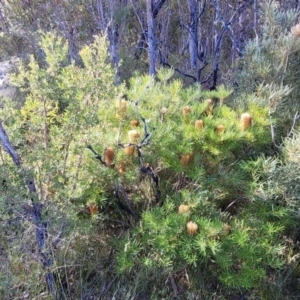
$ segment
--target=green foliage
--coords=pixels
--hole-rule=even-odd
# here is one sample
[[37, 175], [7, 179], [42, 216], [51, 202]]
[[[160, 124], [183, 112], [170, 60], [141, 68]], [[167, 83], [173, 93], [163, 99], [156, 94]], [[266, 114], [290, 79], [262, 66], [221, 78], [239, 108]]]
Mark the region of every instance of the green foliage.
[[277, 128], [276, 135], [276, 141], [281, 142], [282, 138], [292, 128], [294, 115], [299, 109], [299, 62], [300, 41], [299, 37], [293, 34], [291, 29], [295, 24], [298, 15], [297, 11], [292, 9], [284, 10], [274, 1], [264, 1], [261, 5], [263, 22], [261, 26], [261, 35], [255, 39], [249, 40], [246, 44], [243, 57], [238, 65], [236, 74], [235, 81], [240, 97], [235, 99], [235, 103], [247, 105], [248, 101], [245, 94], [255, 94], [254, 98], [249, 100], [262, 105], [269, 109], [270, 114], [274, 120], [272, 121], [275, 128]]
[[251, 192], [256, 200], [264, 201], [272, 205], [276, 204], [278, 207], [273, 211], [277, 211], [281, 216], [280, 210], [284, 209], [289, 212], [290, 223], [294, 218], [298, 219], [300, 210], [299, 201], [299, 188], [298, 184], [299, 178], [299, 133], [295, 132], [293, 137], [286, 139], [284, 143], [283, 154], [284, 155], [283, 160], [266, 158], [261, 158], [257, 160], [255, 168], [252, 168], [252, 173], [253, 179]]
[[[279, 216], [277, 220], [268, 221], [271, 213], [269, 208], [263, 205], [258, 213], [256, 203], [244, 206], [238, 217], [232, 217], [228, 214], [218, 211], [213, 202], [209, 200], [205, 194], [187, 193], [183, 191], [181, 199], [167, 199], [162, 208], [156, 208], [144, 213], [141, 224], [119, 244], [116, 269], [118, 273], [130, 272], [134, 266], [149, 272], [158, 272], [163, 268], [167, 269], [170, 274], [176, 270], [189, 268], [195, 269], [204, 267], [207, 271], [207, 276], [216, 277], [228, 287], [248, 289], [253, 287], [262, 279], [266, 277], [268, 268], [279, 269], [284, 263], [282, 256], [285, 246], [280, 243], [280, 234], [284, 228], [280, 224], [279, 220], [286, 218], [287, 212]], [[196, 236], [189, 236], [186, 231], [187, 220], [192, 220], [198, 224], [199, 230]], [[187, 203], [191, 209], [185, 214], [180, 214], [176, 211], [180, 203]]]
[[[37, 188], [37, 196], [43, 205], [43, 218], [48, 221], [49, 235], [46, 240], [50, 245], [61, 228], [65, 226], [61, 243], [54, 250], [53, 265], [58, 293], [70, 298], [84, 294], [94, 279], [99, 285], [105, 285], [106, 278], [117, 291], [119, 284], [112, 284], [116, 280], [126, 286], [124, 276], [133, 277], [131, 289], [138, 293], [142, 289], [145, 294], [152, 284], [158, 286], [176, 276], [179, 285], [185, 280], [193, 293], [211, 281], [225, 289], [242, 290], [259, 289], [259, 284], [274, 270], [280, 271], [286, 260], [288, 246], [281, 240], [286, 228], [293, 228], [297, 213], [290, 222], [287, 217], [293, 206], [286, 201], [287, 189], [273, 198], [281, 187], [279, 180], [275, 190], [268, 186], [271, 179], [275, 182], [277, 172], [288, 172], [298, 156], [292, 153], [293, 141], [287, 142], [285, 168], [281, 169], [279, 159], [261, 157], [262, 150], [268, 152], [271, 146], [269, 111], [250, 94], [246, 105], [230, 108], [227, 103], [233, 92], [222, 85], [214, 92], [204, 92], [197, 84], [185, 89], [179, 80], [172, 79], [172, 70], [158, 70], [158, 81], [147, 75], [138, 75], [131, 78], [127, 88], [123, 85], [114, 85], [114, 72], [107, 59], [107, 48], [105, 36], [96, 36], [94, 42], [80, 51], [83, 67], [66, 61], [68, 48], [61, 38], [49, 33], [41, 35], [41, 46], [45, 55], [45, 63], [41, 65], [32, 56], [28, 64], [20, 63], [17, 73], [11, 81], [25, 92], [23, 102], [18, 104], [7, 101], [0, 115], [12, 145], [16, 146], [24, 167], [23, 173], [16, 170], [8, 154], [1, 152], [0, 169], [8, 185], [1, 190], [0, 210], [7, 232], [3, 237], [7, 244], [4, 251], [14, 268], [7, 278], [18, 283], [25, 279], [20, 269], [21, 261], [16, 259], [23, 249], [20, 239], [24, 241], [26, 253], [33, 247], [33, 225], [26, 219], [19, 219], [15, 224], [18, 231], [8, 223], [19, 215], [30, 214], [31, 195], [25, 189], [24, 180], [28, 174], [33, 175]], [[240, 116], [247, 110], [253, 121], [245, 127], [241, 126]], [[31, 284], [30, 297], [43, 291], [42, 285]], [[33, 280], [43, 282], [41, 268], [37, 268], [32, 276]], [[196, 275], [202, 269], [207, 270], [207, 278], [203, 280]], [[187, 232], [187, 224], [192, 220], [198, 228]], [[27, 256], [26, 264], [38, 264]], [[189, 208], [184, 212], [179, 211], [180, 204]], [[17, 246], [9, 253], [12, 239]], [[269, 95], [262, 93], [258, 96], [264, 101]], [[18, 290], [9, 297], [19, 297], [21, 292]], [[202, 120], [201, 126], [195, 126], [195, 120]], [[164, 290], [161, 294], [170, 296], [170, 291]], [[13, 203], [15, 208], [8, 211]], [[296, 182], [291, 180], [289, 187]], [[80, 285], [83, 280], [87, 285]]]

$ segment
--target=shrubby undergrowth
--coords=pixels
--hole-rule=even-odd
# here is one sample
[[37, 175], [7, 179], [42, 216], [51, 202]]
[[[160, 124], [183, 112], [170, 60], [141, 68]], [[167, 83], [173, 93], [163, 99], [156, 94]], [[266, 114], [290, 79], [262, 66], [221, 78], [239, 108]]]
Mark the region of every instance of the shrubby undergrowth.
[[[21, 63], [11, 82], [22, 90], [24, 97], [22, 103], [2, 99], [5, 105], [0, 113], [7, 135], [21, 158], [23, 168], [18, 170], [7, 153], [1, 149], [1, 227], [0, 236], [3, 243], [0, 250], [1, 274], [0, 294], [4, 300], [23, 296], [48, 298], [44, 278], [45, 268], [39, 263], [32, 219], [32, 203], [39, 200], [48, 232], [46, 242], [52, 253], [52, 262], [49, 268], [55, 279], [54, 289], [50, 292], [60, 299], [99, 297], [105, 299], [151, 299], [176, 297], [210, 299], [213, 294], [229, 296], [240, 292], [268, 298], [271, 290], [281, 296], [289, 294], [282, 288], [291, 284], [298, 271], [297, 224], [299, 216], [298, 178], [299, 168], [299, 133], [292, 132], [279, 149], [274, 147], [272, 136], [273, 120], [282, 121], [269, 105], [270, 95], [266, 92], [273, 82], [264, 82], [251, 90], [243, 89], [244, 103], [240, 94], [221, 85], [216, 91], [204, 91], [197, 85], [185, 88], [180, 81], [172, 79], [172, 70], [159, 70], [156, 79], [140, 74], [133, 76], [127, 85], [114, 85], [114, 73], [107, 59], [105, 37], [96, 36], [94, 43], [83, 48], [80, 53], [83, 66], [67, 64], [67, 45], [54, 34], [41, 34], [41, 45], [46, 57], [43, 66], [32, 57], [28, 65]], [[25, 180], [30, 174], [34, 179], [38, 191], [34, 196], [26, 190]], [[282, 97], [290, 92], [289, 88], [276, 85], [276, 96]]]

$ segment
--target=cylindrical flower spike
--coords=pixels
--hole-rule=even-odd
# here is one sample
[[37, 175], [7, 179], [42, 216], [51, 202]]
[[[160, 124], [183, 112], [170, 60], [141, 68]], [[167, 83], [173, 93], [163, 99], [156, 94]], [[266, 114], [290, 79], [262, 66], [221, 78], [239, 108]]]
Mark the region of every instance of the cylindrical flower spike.
[[162, 107], [164, 108], [161, 108], [160, 112], [163, 116], [164, 115], [167, 113], [168, 109], [166, 107]]
[[139, 137], [140, 137], [140, 133], [135, 130], [130, 130], [128, 133], [128, 138], [130, 143], [136, 143]]
[[139, 122], [138, 120], [131, 120], [130, 124], [131, 126], [131, 128], [138, 127], [140, 123]]
[[187, 167], [190, 163], [193, 157], [193, 153], [187, 153], [189, 154], [181, 155], [180, 160], [180, 162], [182, 166]]
[[183, 214], [189, 212], [189, 208], [190, 208], [188, 205], [182, 204], [178, 207], [178, 212], [179, 214]]
[[218, 134], [222, 134], [225, 130], [225, 126], [221, 124], [219, 125], [215, 128], [216, 133]]
[[202, 129], [204, 125], [203, 120], [196, 120], [195, 123], [195, 127], [197, 130], [201, 130]]
[[111, 166], [112, 162], [114, 158], [114, 151], [112, 147], [107, 147], [104, 152], [104, 161], [107, 166]]
[[135, 146], [133, 145], [129, 146], [128, 146], [124, 148], [124, 151], [127, 156], [133, 156], [135, 151]]
[[126, 100], [122, 99], [119, 101], [119, 108], [120, 112], [125, 112], [127, 107], [127, 103]]
[[198, 226], [195, 222], [191, 221], [186, 224], [186, 228], [188, 235], [192, 236], [196, 234], [198, 230]]
[[186, 116], [191, 113], [191, 108], [188, 106], [184, 106], [186, 107], [183, 107], [182, 111], [182, 115], [185, 116]]
[[300, 25], [299, 23], [297, 24], [291, 28], [291, 34], [296, 37], [300, 37]]
[[244, 131], [248, 129], [251, 125], [252, 121], [252, 118], [250, 114], [246, 112], [247, 113], [243, 113], [240, 118], [240, 125], [242, 130]]
[[206, 102], [206, 111], [205, 109], [206, 115], [211, 115], [213, 110], [213, 100], [211, 99], [207, 99]]
[[88, 203], [88, 208], [91, 215], [94, 215], [98, 213], [98, 205], [95, 203], [90, 203], [89, 205]]
[[125, 173], [125, 168], [122, 164], [118, 166], [118, 173], [121, 175]]

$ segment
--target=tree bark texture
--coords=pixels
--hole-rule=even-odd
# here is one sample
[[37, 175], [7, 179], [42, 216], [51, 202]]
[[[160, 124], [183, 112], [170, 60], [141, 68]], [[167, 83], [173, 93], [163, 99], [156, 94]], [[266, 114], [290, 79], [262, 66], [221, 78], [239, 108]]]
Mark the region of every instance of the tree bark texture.
[[153, 1], [155, 0], [147, 0], [147, 6], [146, 10], [147, 18], [147, 26], [148, 30], [147, 34], [148, 48], [149, 68], [149, 75], [154, 76], [156, 72], [155, 64], [156, 60], [155, 40], [154, 31], [154, 25], [153, 6]]
[[197, 60], [198, 54], [198, 17], [197, 0], [187, 0], [188, 7], [189, 11], [189, 15], [188, 34], [189, 47], [190, 59], [191, 69], [194, 70], [197, 68], [197, 64], [198, 58]]

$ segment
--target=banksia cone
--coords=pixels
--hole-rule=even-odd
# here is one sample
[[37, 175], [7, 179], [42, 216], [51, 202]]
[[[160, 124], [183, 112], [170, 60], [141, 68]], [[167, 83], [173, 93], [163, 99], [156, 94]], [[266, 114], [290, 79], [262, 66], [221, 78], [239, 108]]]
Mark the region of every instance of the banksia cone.
[[124, 151], [127, 156], [133, 156], [135, 151], [135, 146], [133, 145], [129, 146], [128, 146], [124, 148]]
[[299, 23], [297, 24], [291, 28], [291, 34], [296, 37], [299, 37], [300, 35], [300, 25]]
[[181, 155], [180, 160], [180, 162], [182, 166], [187, 167], [190, 163], [193, 157], [193, 153], [187, 153], [189, 154]]
[[183, 214], [189, 212], [189, 206], [187, 205], [181, 204], [178, 208], [178, 212], [179, 214]]
[[229, 234], [231, 227], [229, 224], [224, 224], [222, 230], [223, 228], [223, 232], [225, 235]]
[[167, 113], [168, 109], [165, 107], [163, 107], [160, 111], [161, 114], [164, 115]]
[[218, 134], [222, 134], [225, 130], [225, 126], [221, 124], [219, 125], [215, 128], [215, 132]]
[[122, 99], [119, 101], [119, 108], [120, 112], [125, 112], [127, 107], [127, 103], [126, 100]]
[[132, 143], [136, 143], [139, 137], [140, 137], [140, 133], [135, 130], [130, 130], [128, 133], [129, 142]]
[[140, 123], [139, 122], [138, 120], [131, 120], [130, 124], [131, 126], [131, 128], [138, 127]]
[[183, 107], [182, 111], [182, 115], [185, 116], [186, 116], [191, 113], [191, 108], [188, 106], [184, 106], [186, 107]]
[[88, 204], [88, 208], [89, 210], [91, 215], [94, 215], [98, 213], [98, 208], [97, 204], [93, 203], [89, 203], [91, 204]]
[[242, 130], [244, 131], [248, 129], [251, 125], [252, 121], [252, 118], [250, 114], [248, 113], [243, 113], [240, 118], [240, 125]]
[[196, 234], [198, 230], [198, 225], [194, 222], [191, 221], [186, 224], [186, 228], [188, 235], [192, 236]]
[[117, 101], [117, 108], [116, 117], [119, 119], [123, 117], [126, 111], [127, 104], [126, 100], [122, 99]]
[[125, 173], [125, 167], [123, 165], [119, 165], [118, 168], [118, 173], [121, 175]]
[[211, 99], [207, 99], [206, 102], [206, 110], [205, 108], [206, 115], [211, 115], [213, 110], [213, 100]]
[[195, 123], [195, 127], [197, 130], [201, 130], [202, 129], [204, 124], [202, 120], [196, 120]]
[[107, 166], [111, 166], [111, 164], [114, 158], [114, 151], [112, 147], [107, 147], [104, 152], [104, 161]]

